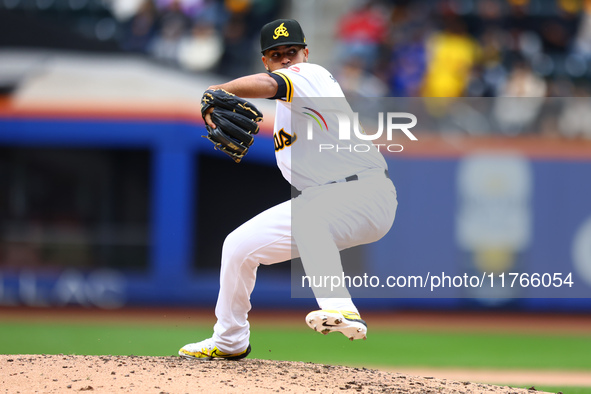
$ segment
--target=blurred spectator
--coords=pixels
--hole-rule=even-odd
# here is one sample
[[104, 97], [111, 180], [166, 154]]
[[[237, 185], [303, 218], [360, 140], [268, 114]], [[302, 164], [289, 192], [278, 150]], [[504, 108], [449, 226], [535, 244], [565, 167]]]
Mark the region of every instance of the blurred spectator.
[[[509, 76], [506, 83], [495, 102], [493, 113], [501, 131], [506, 134], [514, 135], [523, 132], [538, 116], [543, 105], [547, 90], [547, 84], [543, 79], [533, 73], [532, 68], [524, 61], [520, 61], [515, 67]], [[518, 100], [512, 98], [523, 98]]]
[[250, 9], [252, 5], [252, 0], [226, 0], [224, 1], [226, 9], [231, 13], [236, 14], [243, 14], [247, 13]]
[[503, 13], [501, 0], [481, 0], [476, 3], [476, 12], [478, 17], [478, 21], [479, 27], [483, 30], [501, 27], [503, 23]]
[[503, 31], [499, 28], [491, 25], [484, 30], [481, 39], [481, 52], [479, 65], [474, 68], [466, 94], [467, 96], [476, 97], [492, 97], [498, 95], [500, 87], [504, 85], [506, 77], [506, 70], [503, 64], [503, 53], [504, 43], [507, 38]]
[[[266, 2], [266, 0], [199, 0], [143, 0], [142, 6], [138, 9], [137, 13], [124, 24], [124, 33], [121, 39], [121, 47], [126, 50], [146, 53], [157, 59], [193, 72], [211, 71], [238, 72], [225, 70], [225, 66], [217, 67], [224, 53], [227, 57], [235, 51], [237, 42], [247, 48], [254, 37], [245, 34], [243, 19], [254, 3]], [[277, 7], [263, 7], [265, 11], [274, 10]]]
[[[560, 7], [558, 12], [552, 15], [546, 17], [537, 25], [544, 45], [544, 51], [549, 54], [558, 54], [565, 53], [569, 48], [569, 46], [576, 34], [579, 23], [579, 11], [571, 7]], [[565, 0], [560, 0], [558, 4], [566, 4]]]
[[545, 97], [546, 93], [546, 82], [538, 76], [534, 74], [530, 66], [524, 61], [523, 61], [516, 64], [509, 77], [499, 96], [504, 97]]
[[173, 10], [178, 11], [191, 18], [198, 16], [206, 7], [207, 0], [155, 0], [157, 6], [159, 10], [163, 10], [165, 13], [172, 9]]
[[426, 69], [426, 50], [423, 32], [417, 28], [410, 35], [409, 40], [396, 43], [391, 55], [389, 84], [390, 86], [390, 95], [397, 97], [410, 97], [419, 96], [421, 86]]
[[371, 73], [367, 72], [363, 66], [363, 61], [359, 58], [352, 58], [345, 64], [344, 64], [339, 72], [337, 80], [342, 81], [340, 84], [343, 91], [349, 98], [358, 97], [384, 97], [388, 95], [388, 87], [381, 80]]
[[224, 45], [224, 52], [218, 70], [221, 74], [231, 78], [236, 78], [247, 74], [252, 66], [250, 60], [252, 56], [252, 42], [246, 34], [247, 30], [247, 25], [244, 14], [232, 14], [224, 29], [223, 35]]
[[340, 20], [337, 27], [338, 53], [337, 57], [342, 62], [347, 62], [353, 58], [361, 59], [363, 68], [367, 71], [373, 70], [377, 62], [388, 31], [388, 25], [386, 17], [387, 13], [375, 2], [370, 0], [358, 0], [356, 5], [347, 13]]
[[263, 25], [279, 17], [282, 5], [284, 5], [288, 2], [282, 2], [274, 0], [251, 0], [251, 6], [248, 12], [248, 30], [247, 32], [249, 36], [254, 42], [258, 42], [260, 35], [260, 30]]
[[203, 22], [194, 24], [191, 30], [191, 34], [182, 38], [179, 44], [179, 63], [185, 69], [197, 72], [202, 71], [209, 71], [217, 64], [221, 57], [223, 50], [223, 43], [222, 39], [211, 24]]
[[459, 18], [450, 18], [445, 21], [446, 25], [443, 31], [435, 33], [428, 38], [427, 47], [427, 54], [428, 64], [421, 95], [429, 97], [458, 97], [463, 95], [468, 83], [472, 68], [476, 64], [480, 49], [477, 43], [466, 33], [464, 25]]
[[159, 19], [159, 30], [149, 49], [150, 53], [156, 58], [171, 63], [176, 63], [178, 56], [178, 49], [182, 38], [191, 25], [191, 20], [183, 11], [181, 0], [172, 0], [165, 4]]
[[584, 11], [581, 18], [581, 22], [574, 41], [573, 46], [573, 52], [577, 54], [582, 55], [586, 60], [591, 60], [591, 1], [587, 0], [585, 3]]
[[150, 43], [153, 39], [157, 31], [156, 20], [157, 16], [155, 7], [151, 0], [143, 0], [136, 14], [129, 19], [123, 26], [124, 35], [121, 41], [121, 45], [124, 50], [135, 52], [146, 52]]
[[392, 15], [392, 21], [394, 29], [391, 35], [391, 46], [392, 48], [390, 56], [388, 83], [390, 88], [390, 95], [397, 97], [412, 97], [420, 95], [420, 90], [427, 67], [427, 53], [425, 45], [426, 28], [424, 19], [425, 15], [421, 10], [406, 5], [404, 6], [395, 8]]
[[[394, 96], [483, 97], [506, 95], [510, 90], [546, 84], [546, 95], [561, 96], [570, 94], [569, 82], [591, 78], [591, 0], [353, 0], [353, 6], [344, 12], [344, 16], [310, 34], [327, 34], [327, 29], [333, 29], [337, 40], [335, 59], [341, 68], [332, 71], [345, 75], [347, 88], [355, 95], [374, 96], [387, 89], [387, 94]], [[52, 35], [44, 34], [37, 19], [27, 17], [34, 14], [54, 23], [59, 10], [59, 27], [64, 29], [64, 34], [52, 39], [65, 41], [62, 37], [84, 36], [87, 41], [82, 45], [73, 40], [68, 47], [78, 45], [88, 51], [93, 41], [110, 42], [111, 48], [143, 53], [172, 65], [195, 72], [212, 71], [235, 77], [251, 72], [258, 64], [258, 58], [251, 52], [263, 24], [277, 17], [292, 17], [281, 10], [289, 3], [272, 0], [105, 0], [98, 2], [81, 2], [76, 8], [56, 2], [46, 7], [36, 7], [34, 2], [10, 2], [11, 13], [22, 13], [20, 22], [32, 21], [22, 29], [29, 34], [0, 36], [10, 45], [38, 46], [40, 35], [50, 41]], [[530, 64], [536, 83], [514, 65], [523, 59]], [[328, 6], [317, 8], [319, 14], [336, 11]], [[0, 13], [0, 26], [8, 24]]]
[[589, 110], [591, 107], [591, 98], [588, 97], [588, 90], [583, 87], [576, 88], [576, 95], [579, 97], [574, 97], [567, 99], [563, 106], [563, 110], [558, 119], [558, 128], [563, 136], [573, 139], [579, 138], [591, 140], [591, 111]]

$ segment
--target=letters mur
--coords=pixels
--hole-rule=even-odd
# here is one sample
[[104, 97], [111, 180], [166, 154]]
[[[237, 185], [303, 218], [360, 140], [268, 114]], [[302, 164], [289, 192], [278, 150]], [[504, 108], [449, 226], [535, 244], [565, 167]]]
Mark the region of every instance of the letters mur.
[[[353, 127], [351, 127], [351, 121], [347, 113], [338, 111], [325, 111], [334, 114], [337, 118], [339, 126], [339, 140], [344, 141], [351, 141], [351, 128], [357, 139], [365, 141], [374, 141], [382, 137], [384, 133], [384, 119], [386, 119], [386, 137], [388, 141], [392, 141], [393, 130], [400, 130], [412, 141], [418, 141], [417, 137], [409, 130], [417, 125], [417, 119], [415, 115], [410, 113], [388, 112], [385, 116], [383, 112], [378, 112], [378, 129], [376, 133], [371, 135], [366, 134], [362, 127], [360, 127], [359, 116], [358, 112], [353, 112]], [[371, 146], [366, 144], [351, 144], [342, 146], [331, 144], [319, 144], [319, 151], [329, 150], [340, 151], [357, 152], [361, 153], [370, 151]], [[373, 144], [380, 151], [383, 146], [389, 152], [395, 153], [403, 151], [403, 146], [399, 144]], [[313, 140], [313, 122], [309, 119], [307, 129], [307, 140]], [[393, 119], [399, 119], [404, 118], [411, 120], [409, 123], [394, 123]]]

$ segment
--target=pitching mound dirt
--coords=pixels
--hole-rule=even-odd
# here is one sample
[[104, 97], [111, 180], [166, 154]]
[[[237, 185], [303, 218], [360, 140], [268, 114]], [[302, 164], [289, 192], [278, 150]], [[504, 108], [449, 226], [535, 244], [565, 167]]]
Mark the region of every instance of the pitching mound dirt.
[[177, 357], [97, 356], [53, 355], [0, 355], [1, 391], [12, 393], [63, 393], [85, 391], [101, 393], [133, 392], [144, 393], [195, 393], [199, 392], [240, 393], [244, 392], [259, 393], [274, 393], [278, 392], [303, 393], [315, 392], [332, 393], [354, 392], [373, 393], [531, 393], [531, 390], [414, 376], [369, 369], [295, 362], [248, 359], [239, 361], [201, 361], [187, 360]]

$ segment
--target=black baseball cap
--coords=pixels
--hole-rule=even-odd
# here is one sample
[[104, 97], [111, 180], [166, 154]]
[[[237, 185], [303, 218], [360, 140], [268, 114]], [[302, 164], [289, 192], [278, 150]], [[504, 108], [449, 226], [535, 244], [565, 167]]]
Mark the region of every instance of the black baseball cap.
[[261, 30], [260, 44], [261, 42], [261, 52], [263, 52], [274, 47], [285, 45], [301, 45], [306, 46], [305, 37], [300, 25], [296, 20], [290, 19], [279, 19], [265, 24]]

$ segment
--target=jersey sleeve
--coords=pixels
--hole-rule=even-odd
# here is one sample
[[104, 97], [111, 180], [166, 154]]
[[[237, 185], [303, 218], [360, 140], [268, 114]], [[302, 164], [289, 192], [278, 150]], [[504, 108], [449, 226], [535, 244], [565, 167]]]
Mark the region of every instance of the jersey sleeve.
[[289, 102], [291, 102], [293, 98], [293, 94], [294, 90], [292, 81], [288, 75], [277, 70], [271, 73], [270, 72], [270, 76], [275, 79], [278, 84], [278, 89], [276, 95], [270, 99], [280, 99]]
[[287, 68], [283, 68], [272, 72], [285, 80], [286, 86], [285, 101], [292, 103], [293, 97], [303, 97], [307, 98], [314, 97], [345, 97], [338, 83], [326, 69], [318, 65], [307, 63], [299, 63]]

